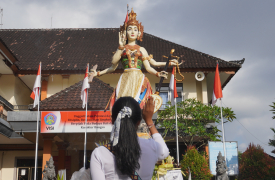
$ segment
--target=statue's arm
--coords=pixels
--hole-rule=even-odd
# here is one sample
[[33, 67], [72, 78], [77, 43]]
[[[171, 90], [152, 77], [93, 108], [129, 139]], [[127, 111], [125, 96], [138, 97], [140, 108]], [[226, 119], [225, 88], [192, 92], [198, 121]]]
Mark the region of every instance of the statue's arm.
[[[98, 76], [98, 75], [100, 76], [105, 74], [110, 73], [116, 70], [117, 67], [120, 59], [121, 58], [122, 50], [120, 50], [118, 49], [114, 55], [112, 59], [112, 63], [111, 67], [107, 68], [104, 70], [96, 72], [94, 72], [94, 76]], [[91, 69], [91, 73], [95, 70]]]
[[151, 74], [152, 74], [156, 75], [157, 71], [153, 68], [151, 67], [148, 59], [144, 59], [144, 58], [148, 57], [148, 54], [146, 50], [144, 49], [146, 48], [140, 47], [140, 51], [142, 52], [143, 63], [145, 68], [147, 71], [148, 72]]
[[140, 48], [141, 53], [142, 51], [143, 57], [142, 55], [143, 59], [143, 64], [145, 68], [147, 71], [148, 72], [151, 74], [156, 75], [158, 77], [164, 77], [166, 80], [167, 78], [168, 73], [164, 71], [158, 72], [153, 68], [151, 66], [148, 59], [144, 59], [144, 57], [148, 57], [148, 53], [147, 52], [144, 48]]
[[[161, 67], [166, 65], [166, 62], [158, 62], [154, 60], [154, 59], [149, 56], [145, 48], [141, 47], [140, 46], [140, 51], [142, 52], [144, 60], [146, 57], [146, 59], [150, 59], [148, 60], [151, 65], [157, 67]], [[170, 59], [169, 66], [174, 66], [183, 64], [181, 63], [183, 62], [179, 63], [178, 64], [178, 60], [174, 59], [172, 59], [171, 61]]]
[[144, 60], [143, 62], [144, 66], [148, 73], [149, 72], [151, 74], [156, 75], [157, 73], [157, 71], [155, 69], [151, 67], [149, 62], [147, 61], [149, 60]]
[[151, 65], [159, 67], [167, 65], [166, 64], [166, 62], [157, 62], [152, 58], [150, 61], [150, 63]]
[[158, 67], [164, 66], [167, 64], [164, 62], [156, 62], [152, 57], [151, 59], [149, 55], [148, 54], [148, 53], [145, 48], [141, 47], [140, 46], [140, 50], [142, 53], [142, 57], [145, 58], [149, 58], [150, 60], [147, 59], [148, 62], [152, 65]]

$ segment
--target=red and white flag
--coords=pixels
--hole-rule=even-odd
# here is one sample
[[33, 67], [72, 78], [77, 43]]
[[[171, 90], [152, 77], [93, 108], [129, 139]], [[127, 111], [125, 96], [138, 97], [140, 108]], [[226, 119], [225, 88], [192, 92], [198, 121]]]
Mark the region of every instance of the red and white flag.
[[222, 92], [222, 90], [220, 78], [218, 66], [218, 65], [217, 63], [216, 69], [214, 83], [213, 93], [212, 100], [212, 105], [216, 105], [214, 104], [218, 101], [216, 100], [219, 99], [223, 97]]
[[171, 102], [172, 100], [171, 104], [174, 105], [175, 103], [175, 98], [176, 98], [178, 97], [176, 85], [176, 80], [174, 75], [175, 73], [174, 74], [175, 70], [175, 67], [173, 67], [173, 68], [170, 81], [169, 87], [171, 90], [172, 91], [171, 96]]
[[33, 87], [33, 91], [31, 95], [29, 96], [33, 99], [34, 99], [33, 107], [34, 109], [36, 105], [38, 105], [40, 98], [40, 94], [38, 93], [40, 93], [39, 89], [41, 88], [41, 64], [40, 62], [39, 66], [35, 82]]
[[125, 21], [125, 25], [128, 21], [128, 10], [126, 16]]
[[88, 81], [89, 65], [88, 63], [86, 70], [86, 71], [83, 82], [81, 93], [81, 99], [83, 103], [82, 106], [83, 109], [88, 102], [87, 97], [88, 88], [90, 88], [90, 86], [88, 82]]

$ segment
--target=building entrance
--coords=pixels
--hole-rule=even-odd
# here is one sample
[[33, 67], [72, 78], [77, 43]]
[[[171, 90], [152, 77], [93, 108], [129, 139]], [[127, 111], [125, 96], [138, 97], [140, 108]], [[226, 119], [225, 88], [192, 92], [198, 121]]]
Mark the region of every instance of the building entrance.
[[[34, 180], [35, 162], [35, 160], [34, 159], [18, 158], [16, 161], [17, 176], [16, 180]], [[41, 180], [42, 178], [42, 159], [38, 159], [37, 175], [36, 180]]]

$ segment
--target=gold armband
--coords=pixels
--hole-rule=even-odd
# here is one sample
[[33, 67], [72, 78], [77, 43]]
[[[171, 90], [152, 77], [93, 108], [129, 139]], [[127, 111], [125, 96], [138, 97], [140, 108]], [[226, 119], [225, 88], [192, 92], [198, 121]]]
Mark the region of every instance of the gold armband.
[[100, 75], [100, 71], [98, 71], [97, 74], [98, 77], [102, 76]]
[[142, 61], [146, 60], [150, 61], [153, 57], [153, 55], [149, 54], [151, 55], [147, 57], [143, 57], [142, 60]]
[[153, 55], [151, 53], [148, 58], [149, 58], [148, 61], [150, 61], [153, 57]]
[[157, 72], [156, 75], [157, 77], [161, 77], [158, 75], [161, 73]]
[[120, 50], [124, 50], [125, 47], [123, 46], [119, 46], [118, 49]]

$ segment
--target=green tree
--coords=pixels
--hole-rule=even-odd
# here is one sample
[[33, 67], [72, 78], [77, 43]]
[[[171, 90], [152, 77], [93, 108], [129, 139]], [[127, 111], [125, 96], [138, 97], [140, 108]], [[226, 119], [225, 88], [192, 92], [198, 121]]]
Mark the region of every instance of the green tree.
[[[274, 136], [273, 140], [269, 139], [269, 143], [267, 143], [271, 146], [274, 146], [275, 148], [275, 129], [273, 128], [270, 129], [274, 132]], [[272, 103], [274, 104], [269, 106], [273, 108], [269, 111], [273, 111], [273, 114], [275, 114], [275, 102]], [[271, 118], [275, 119], [275, 115]]]
[[238, 162], [241, 162], [242, 152], [240, 151], [238, 151]]
[[186, 175], [186, 177], [189, 177], [189, 173], [188, 168], [190, 168], [192, 179], [199, 180], [204, 179], [202, 180], [206, 180], [211, 179], [212, 175], [211, 175], [209, 167], [207, 161], [204, 157], [204, 156], [199, 153], [194, 147], [189, 147], [187, 150], [186, 154], [183, 156], [183, 160], [179, 163], [181, 163], [181, 169]]
[[263, 179], [267, 180], [271, 179], [275, 177], [275, 162], [268, 154], [264, 153], [264, 152], [263, 148], [259, 145], [255, 145], [250, 143], [250, 144], [246, 150], [246, 151], [242, 153], [239, 164], [239, 170], [240, 174], [239, 175], [239, 179]]
[[275, 147], [275, 129], [273, 128], [270, 129], [274, 132], [274, 136], [273, 140], [271, 139], [269, 139], [269, 143], [267, 143], [271, 146]]
[[[275, 102], [272, 103], [274, 104], [269, 106], [273, 108], [269, 111], [271, 111], [273, 112], [274, 115], [275, 113]], [[275, 115], [271, 118], [275, 119]]]
[[[221, 131], [215, 126], [208, 128], [206, 127], [209, 126], [209, 123], [220, 123], [221, 116], [220, 113], [220, 108], [216, 106], [206, 105], [195, 99], [188, 99], [177, 103], [178, 134], [184, 143], [187, 146], [192, 146], [198, 143], [202, 146], [206, 144], [208, 140], [218, 141], [221, 136], [217, 133]], [[158, 118], [156, 122], [160, 127], [164, 128], [164, 137], [169, 133], [175, 133], [175, 106], [166, 106], [165, 110], [161, 111], [158, 115]], [[223, 108], [223, 119], [232, 122], [236, 118], [234, 112], [229, 108]], [[204, 137], [195, 143], [194, 141], [196, 137]]]

